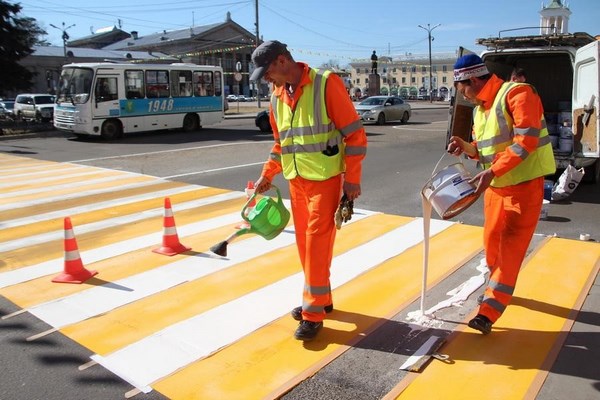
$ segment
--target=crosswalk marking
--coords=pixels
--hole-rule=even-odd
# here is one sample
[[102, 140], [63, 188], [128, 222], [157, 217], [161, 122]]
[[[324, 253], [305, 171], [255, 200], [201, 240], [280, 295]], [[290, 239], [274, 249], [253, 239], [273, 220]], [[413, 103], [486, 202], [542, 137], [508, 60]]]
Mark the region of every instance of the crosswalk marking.
[[[224, 239], [241, 220], [240, 210], [245, 201], [245, 193], [174, 182], [139, 174], [81, 165], [48, 162], [0, 154], [0, 295], [49, 324], [49, 329], [26, 339], [34, 342], [38, 336], [63, 334], [89, 349], [93, 360], [80, 366], [81, 373], [98, 363], [137, 387], [131, 392], [156, 390], [170, 398], [211, 399], [277, 398], [325, 366], [420, 296], [422, 259], [422, 220], [361, 210], [337, 234], [331, 278], [335, 308], [315, 342], [300, 343], [291, 336], [297, 323], [289, 317], [289, 310], [300, 303], [303, 280], [291, 225], [270, 242], [253, 235], [243, 235], [230, 244], [227, 259], [210, 254], [209, 247]], [[451, 396], [468, 398], [470, 387], [463, 381], [472, 371], [515, 383], [516, 390], [504, 398], [536, 394], [554, 350], [569, 327], [569, 311], [579, 309], [583, 295], [600, 266], [599, 244], [567, 241], [570, 251], [565, 253], [566, 241], [554, 238], [542, 242], [523, 270], [515, 301], [488, 337], [466, 331], [455, 334], [444, 352], [472, 355], [451, 365], [433, 362], [417, 380], [401, 382], [404, 396], [439, 397], [440, 393], [421, 390], [439, 387], [431, 381], [452, 379]], [[481, 252], [481, 228], [433, 219], [428, 280], [430, 290]], [[100, 272], [82, 285], [54, 284], [49, 280], [63, 269], [63, 217], [71, 217], [84, 266]], [[171, 197], [179, 239], [193, 250], [169, 258], [149, 251], [162, 243], [163, 197]], [[577, 271], [564, 279], [555, 263], [578, 265]], [[542, 290], [541, 280], [562, 291], [558, 297]], [[496, 389], [485, 391], [486, 398], [500, 398], [507, 393]], [[483, 355], [503, 361], [488, 365], [475, 357]], [[526, 369], [506, 370], [511, 363], [527, 364]], [[19, 310], [2, 320], [22, 318]], [[463, 336], [475, 350], [464, 351]], [[542, 340], [530, 342], [534, 332], [542, 335]], [[531, 351], [537, 365], [523, 355]], [[519, 353], [512, 347], [530, 346]]]

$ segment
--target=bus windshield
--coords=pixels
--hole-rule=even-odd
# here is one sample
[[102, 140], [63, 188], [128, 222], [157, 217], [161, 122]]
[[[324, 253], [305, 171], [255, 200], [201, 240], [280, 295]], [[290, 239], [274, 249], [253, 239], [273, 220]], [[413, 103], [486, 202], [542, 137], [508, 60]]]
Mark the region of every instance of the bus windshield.
[[86, 68], [68, 67], [64, 67], [60, 79], [60, 85], [57, 102], [70, 102], [74, 104], [81, 104], [85, 103], [89, 100], [92, 82], [94, 73], [92, 69]]

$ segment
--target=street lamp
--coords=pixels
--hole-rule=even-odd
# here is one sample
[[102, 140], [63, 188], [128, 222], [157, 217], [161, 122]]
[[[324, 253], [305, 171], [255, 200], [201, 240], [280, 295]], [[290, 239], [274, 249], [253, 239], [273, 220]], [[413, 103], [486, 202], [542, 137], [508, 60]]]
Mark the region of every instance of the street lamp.
[[430, 104], [432, 101], [432, 90], [433, 86], [432, 77], [432, 62], [431, 47], [431, 43], [434, 38], [431, 36], [431, 32], [436, 28], [440, 26], [442, 24], [437, 24], [436, 26], [432, 27], [431, 28], [429, 23], [428, 23], [426, 28], [421, 25], [417, 25], [428, 32], [429, 54], [429, 90]]
[[63, 47], [65, 60], [67, 57], [67, 49], [66, 51], [67, 42], [69, 38], [69, 36], [66, 31], [70, 28], [75, 26], [75, 24], [73, 24], [67, 27], [65, 27], [65, 22], [62, 22], [62, 28], [60, 28], [54, 25], [55, 24], [50, 24], [50, 26], [59, 30], [63, 32], [62, 33]]

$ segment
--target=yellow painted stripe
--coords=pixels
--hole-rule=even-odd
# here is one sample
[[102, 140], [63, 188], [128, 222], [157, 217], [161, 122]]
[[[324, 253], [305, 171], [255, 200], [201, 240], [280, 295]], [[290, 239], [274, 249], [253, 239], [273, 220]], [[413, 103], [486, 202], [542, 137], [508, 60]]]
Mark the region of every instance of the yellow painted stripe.
[[[164, 197], [156, 197], [156, 198], [139, 201], [122, 205], [116, 205], [106, 208], [70, 216], [76, 234], [77, 232], [77, 226], [104, 220], [105, 219], [123, 216], [131, 214], [143, 212], [147, 210], [164, 207]], [[39, 234], [63, 229], [63, 218], [57, 218], [51, 220], [43, 221], [5, 229], [2, 230], [1, 234], [2, 241], [16, 240], [17, 239]], [[197, 188], [199, 189], [176, 194], [169, 196], [174, 212], [177, 208], [177, 204], [189, 201], [196, 200], [228, 192], [229, 190], [213, 188]], [[9, 255], [0, 253], [0, 260]]]
[[[163, 216], [155, 216], [127, 225], [113, 227], [82, 234], [77, 234], [76, 225], [74, 231], [80, 252], [101, 247], [154, 232], [163, 233]], [[34, 252], [27, 248], [22, 248], [1, 254], [4, 264], [0, 266], [0, 272], [37, 264], [41, 262], [63, 257], [63, 239], [36, 245]], [[175, 215], [176, 224], [180, 226], [223, 215], [225, 211], [232, 212], [239, 211], [245, 202], [245, 198], [240, 198], [207, 205], [178, 212]]]
[[[287, 315], [243, 338], [239, 341], [202, 360], [198, 361], [159, 381], [151, 386], [171, 399], [246, 399], [275, 398], [283, 393], [349, 348], [354, 343], [420, 296], [423, 245], [418, 245], [387, 261], [334, 291], [335, 311], [329, 315], [324, 328], [314, 341], [305, 343], [296, 340], [292, 337], [297, 324]], [[437, 282], [481, 250], [481, 228], [457, 224], [435, 236], [431, 241], [429, 280], [430, 284]]]
[[451, 363], [434, 361], [396, 398], [403, 399], [415, 399], [438, 398], [441, 389], [447, 399], [513, 399], [534, 398], [543, 381], [538, 374], [544, 365], [551, 364], [556, 356], [555, 348], [563, 345], [561, 340], [568, 329], [574, 307], [581, 307], [580, 294], [587, 294], [600, 266], [600, 244], [562, 239], [552, 238], [530, 259], [520, 274], [512, 303], [494, 326], [491, 334], [485, 336], [468, 328], [456, 334], [451, 342], [439, 351], [450, 356]]
[[[129, 173], [126, 174], [121, 171], [99, 170], [95, 173], [91, 173], [84, 176], [75, 176], [67, 175], [59, 177], [48, 182], [41, 183], [44, 185], [52, 185], [74, 183], [79, 183], [85, 180], [114, 176], [121, 176], [123, 175], [136, 176]], [[2, 193], [8, 193], [40, 187], [40, 183], [39, 182], [31, 181], [23, 184], [20, 180], [15, 179], [14, 185], [2, 187]]]
[[93, 190], [99, 190], [111, 188], [118, 190], [121, 186], [143, 182], [154, 181], [157, 179], [141, 175], [131, 175], [124, 179], [94, 183], [85, 183], [89, 182], [90, 178], [86, 176], [86, 180], [81, 182], [77, 185], [72, 185], [59, 189], [54, 189], [50, 192], [39, 192], [35, 193], [11, 196], [11, 197], [0, 198], [0, 205], [7, 204], [19, 204], [22, 202], [28, 202], [46, 198], [50, 196], [54, 197], [63, 196], [80, 193], [84, 191]]
[[[291, 275], [301, 270], [297, 254], [296, 246], [292, 245], [276, 250], [262, 257], [250, 260], [190, 282], [183, 284], [115, 310], [110, 313], [61, 329], [65, 334], [98, 354], [104, 355], [137, 341], [172, 324], [192, 317]], [[392, 217], [378, 214], [346, 226], [340, 231], [334, 250], [334, 255], [340, 254], [412, 220], [405, 217]], [[215, 243], [205, 243], [201, 249], [205, 249]]]
[[151, 185], [143, 187], [120, 190], [115, 190], [111, 192], [86, 196], [75, 199], [69, 199], [62, 201], [55, 201], [44, 204], [4, 211], [0, 212], [0, 220], [8, 220], [22, 218], [38, 214], [61, 210], [73, 207], [105, 201], [114, 200], [124, 197], [133, 196], [164, 190], [186, 186], [187, 184], [177, 182], [163, 181], [157, 181], [156, 185]]

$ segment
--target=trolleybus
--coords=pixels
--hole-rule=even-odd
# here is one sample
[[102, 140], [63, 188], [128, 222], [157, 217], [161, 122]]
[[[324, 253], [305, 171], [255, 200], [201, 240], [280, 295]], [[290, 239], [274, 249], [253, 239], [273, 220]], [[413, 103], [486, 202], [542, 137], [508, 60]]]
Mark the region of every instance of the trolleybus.
[[182, 63], [166, 64], [76, 63], [63, 66], [62, 70], [54, 115], [54, 124], [57, 129], [74, 133], [76, 135], [100, 135], [107, 139], [119, 138], [126, 133], [181, 128], [186, 131], [195, 131], [205, 125], [211, 125], [222, 121], [224, 116], [223, 73], [221, 67]]

